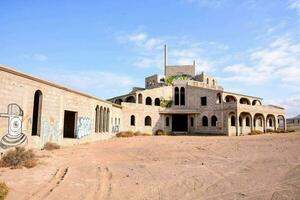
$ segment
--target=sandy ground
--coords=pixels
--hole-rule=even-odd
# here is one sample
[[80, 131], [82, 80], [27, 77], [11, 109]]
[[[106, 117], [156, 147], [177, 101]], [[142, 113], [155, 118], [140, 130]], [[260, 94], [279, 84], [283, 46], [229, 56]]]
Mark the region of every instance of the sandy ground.
[[294, 134], [277, 134], [253, 136], [231, 137], [177, 136], [149, 136], [129, 138], [116, 138], [108, 141], [104, 141], [64, 148], [50, 152], [46, 151], [39, 151], [38, 154], [44, 156], [39, 160], [43, 162], [33, 169], [1, 169], [0, 180], [6, 182], [11, 189], [8, 198], [12, 200], [19, 199], [114, 199], [118, 200], [129, 199], [145, 200], [150, 199], [168, 199], [172, 200], [181, 199], [300, 199], [300, 133]]

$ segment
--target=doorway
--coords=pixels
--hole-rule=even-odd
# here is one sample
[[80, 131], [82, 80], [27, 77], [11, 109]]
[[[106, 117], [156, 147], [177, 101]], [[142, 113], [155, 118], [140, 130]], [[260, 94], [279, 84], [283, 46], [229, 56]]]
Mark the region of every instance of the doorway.
[[188, 130], [188, 116], [185, 114], [174, 114], [176, 115], [172, 115], [172, 131], [177, 132], [175, 131], [182, 132], [187, 132]]
[[76, 138], [76, 133], [75, 135], [76, 127], [75, 129], [77, 122], [77, 112], [67, 111], [65, 111], [64, 116], [64, 134], [63, 132], [64, 138]]

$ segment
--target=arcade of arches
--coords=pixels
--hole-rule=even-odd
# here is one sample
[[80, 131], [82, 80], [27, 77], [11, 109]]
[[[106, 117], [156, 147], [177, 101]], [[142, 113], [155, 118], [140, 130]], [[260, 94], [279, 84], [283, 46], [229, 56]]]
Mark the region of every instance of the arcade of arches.
[[110, 112], [109, 108], [103, 107], [101, 105], [100, 109], [98, 105], [95, 110], [95, 131], [96, 133], [103, 132], [109, 132], [109, 126]]
[[254, 131], [269, 132], [281, 130], [285, 130], [286, 124], [285, 117], [282, 115], [277, 115], [277, 116], [273, 114], [264, 115], [261, 113], [257, 113], [253, 114], [248, 112], [242, 112], [238, 114], [238, 117], [234, 112], [230, 112], [227, 118], [228, 122], [228, 126], [229, 132], [234, 133], [236, 133], [236, 135], [241, 135], [248, 134]]

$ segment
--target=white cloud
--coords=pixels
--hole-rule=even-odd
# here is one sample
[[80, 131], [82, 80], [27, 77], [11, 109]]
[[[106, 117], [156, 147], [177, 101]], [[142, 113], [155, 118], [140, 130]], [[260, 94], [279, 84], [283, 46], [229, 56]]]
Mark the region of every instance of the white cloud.
[[136, 59], [136, 61], [132, 64], [135, 66], [142, 69], [156, 67], [162, 67], [163, 65], [163, 57], [158, 55], [159, 56], [152, 56], [151, 58], [146, 56], [142, 56]]
[[214, 49], [214, 51], [223, 51], [228, 49], [229, 47], [226, 45], [215, 42], [210, 41], [206, 42], [196, 42], [192, 40], [185, 36], [181, 37], [170, 36], [152, 37], [148, 34], [144, 32], [139, 32], [131, 34], [126, 34], [122, 33], [117, 36], [117, 40], [123, 44], [134, 45], [137, 55], [137, 57], [132, 65], [142, 69], [154, 67], [154, 68], [163, 69], [163, 47], [164, 43], [174, 44], [174, 46], [170, 46], [168, 53], [168, 60], [170, 65], [181, 65], [192, 64], [195, 59], [197, 64], [196, 72], [205, 71], [213, 71], [215, 68], [215, 66], [218, 62], [205, 55], [208, 54], [207, 49]]
[[278, 105], [285, 108], [287, 112], [287, 117], [293, 117], [300, 114], [300, 95], [294, 95], [296, 96], [292, 96], [285, 99], [275, 100], [270, 100], [266, 102], [274, 105]]
[[299, 17], [300, 15], [300, 0], [290, 0], [290, 2], [289, 6], [291, 9], [295, 9], [298, 13]]
[[264, 75], [268, 72], [262, 72], [261, 70], [257, 70], [253, 67], [249, 67], [243, 64], [234, 64], [236, 65], [231, 65], [224, 68], [224, 72], [227, 72], [233, 74], [233, 75], [229, 77], [222, 78], [220, 79], [224, 81], [237, 82], [242, 82], [255, 85], [257, 84], [261, 84], [261, 82], [263, 82], [268, 79], [268, 77]]
[[159, 38], [153, 37], [149, 37], [148, 34], [147, 34], [143, 32], [138, 32], [140, 33], [128, 34], [119, 34], [117, 37], [118, 40], [123, 43], [132, 43], [136, 45], [136, 46], [145, 50], [161, 49], [163, 45], [163, 40]]
[[114, 94], [112, 90], [116, 91], [116, 95], [118, 95], [120, 91], [127, 90], [127, 88], [135, 85], [135, 82], [133, 78], [125, 74], [115, 73], [103, 71], [91, 70], [70, 70], [66, 71], [62, 70], [54, 71], [46, 70], [48, 71], [38, 72], [37, 75], [42, 77], [46, 79], [78, 90], [91, 94], [98, 94], [100, 93], [102, 97], [108, 97]]
[[264, 48], [252, 50], [249, 56], [249, 64], [242, 63], [229, 66], [225, 67], [224, 72], [231, 74], [223, 80], [230, 81], [237, 81], [250, 84], [260, 84], [271, 80], [275, 80], [279, 81], [283, 84], [288, 83], [300, 86], [299, 82], [300, 72], [300, 42], [296, 42], [292, 41], [290, 37], [286, 36], [275, 39], [271, 44]]

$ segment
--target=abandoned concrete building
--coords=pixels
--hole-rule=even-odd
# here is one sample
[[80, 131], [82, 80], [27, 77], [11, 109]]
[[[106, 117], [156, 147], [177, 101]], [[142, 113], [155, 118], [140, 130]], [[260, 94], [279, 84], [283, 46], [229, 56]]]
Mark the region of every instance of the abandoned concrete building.
[[140, 131], [146, 133], [153, 134], [158, 130], [176, 133], [197, 134], [216, 134], [232, 136], [236, 136], [248, 134], [253, 131], [265, 131], [286, 130], [285, 110], [281, 107], [270, 105], [263, 105], [262, 98], [229, 92], [224, 90], [218, 83], [216, 79], [204, 73], [196, 74], [196, 64], [170, 66], [167, 61], [167, 48], [165, 45], [165, 68], [164, 75], [155, 75], [145, 78], [145, 88], [135, 88], [128, 94], [112, 98], [106, 101], [26, 74], [0, 64], [0, 132], [1, 136], [0, 149], [7, 149], [16, 145], [25, 144], [36, 147], [42, 148], [45, 143], [49, 141], [61, 144], [73, 143], [88, 138], [95, 140], [107, 139], [113, 137], [118, 131]]
[[159, 75], [150, 76], [145, 78], [145, 88], [135, 88], [128, 94], [108, 99], [114, 103], [122, 105], [123, 130], [139, 131], [152, 133], [159, 130], [176, 133], [207, 134], [219, 134], [231, 136], [236, 136], [248, 134], [254, 131], [259, 131], [263, 132], [279, 130], [286, 130], [285, 110], [280, 107], [272, 105], [263, 105], [262, 98], [225, 91], [218, 83], [216, 79], [204, 73], [196, 74], [196, 66], [195, 61], [190, 65], [168, 65], [167, 45], [165, 47], [164, 58], [164, 67], [165, 71], [163, 76]]
[[287, 121], [287, 128], [290, 130], [300, 130], [300, 115], [299, 115], [297, 116], [296, 116], [292, 118], [288, 118]]

